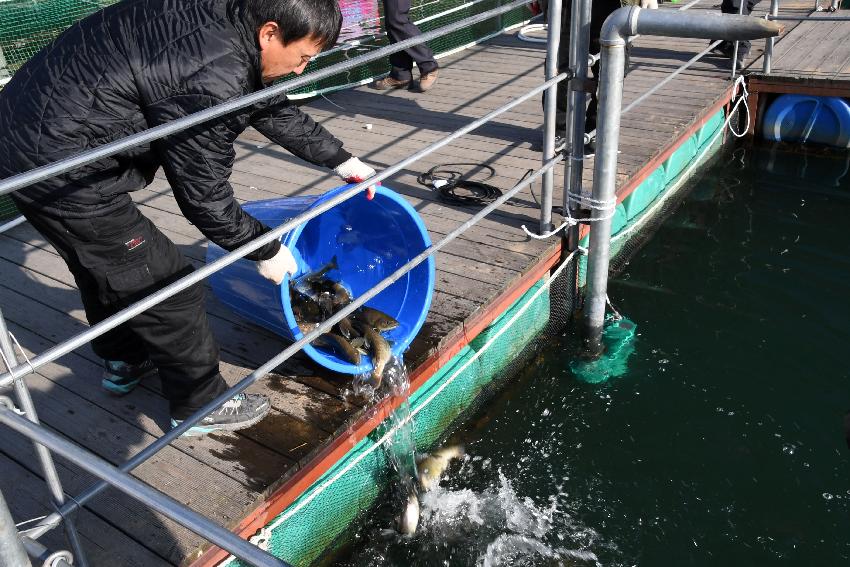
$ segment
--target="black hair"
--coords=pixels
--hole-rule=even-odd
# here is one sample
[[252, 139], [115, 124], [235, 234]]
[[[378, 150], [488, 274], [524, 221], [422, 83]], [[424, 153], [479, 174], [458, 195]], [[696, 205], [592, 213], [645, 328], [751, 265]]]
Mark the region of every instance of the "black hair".
[[257, 32], [261, 26], [270, 21], [277, 23], [281, 31], [284, 45], [308, 37], [315, 37], [324, 48], [334, 45], [339, 35], [342, 24], [342, 16], [337, 0], [244, 0], [245, 11], [249, 25]]

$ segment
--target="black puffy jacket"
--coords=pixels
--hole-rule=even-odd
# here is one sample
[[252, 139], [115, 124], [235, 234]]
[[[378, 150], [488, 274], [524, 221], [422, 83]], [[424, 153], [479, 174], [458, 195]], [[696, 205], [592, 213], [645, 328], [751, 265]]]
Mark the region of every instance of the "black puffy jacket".
[[[9, 177], [263, 88], [256, 34], [242, 22], [242, 0], [125, 0], [94, 14], [71, 27], [23, 66], [0, 92], [0, 178]], [[234, 139], [250, 125], [297, 156], [315, 164], [333, 168], [350, 157], [340, 142], [282, 95], [165, 138], [89, 164], [59, 176], [19, 190], [13, 197], [52, 216], [86, 218], [105, 216], [128, 203], [129, 193], [150, 184], [157, 169], [162, 166], [182, 212], [207, 238], [226, 249], [235, 249], [268, 229], [245, 212], [235, 200], [228, 180], [235, 157]], [[276, 241], [248, 257], [254, 259], [267, 259], [280, 248]]]

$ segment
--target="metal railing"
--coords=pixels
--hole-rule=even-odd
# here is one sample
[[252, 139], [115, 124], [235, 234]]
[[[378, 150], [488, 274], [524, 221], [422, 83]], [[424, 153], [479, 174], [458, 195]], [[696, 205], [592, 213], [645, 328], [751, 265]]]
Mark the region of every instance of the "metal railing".
[[[551, 211], [554, 177], [551, 170], [566, 157], [554, 150], [556, 84], [575, 75], [585, 89], [588, 56], [585, 38], [576, 36], [571, 47], [580, 52], [570, 58], [570, 71], [557, 73], [556, 63], [560, 33], [548, 34], [546, 75], [544, 83], [377, 174], [268, 232], [69, 339], [19, 364], [0, 311], [0, 346], [6, 359], [6, 372], [0, 375], [0, 392], [13, 387], [26, 417], [21, 416], [8, 397], [0, 397], [0, 422], [37, 443], [42, 467], [58, 510], [20, 533], [23, 546], [9, 539], [10, 531], [4, 521], [4, 503], [0, 499], [0, 562], [13, 557], [19, 560], [21, 548], [34, 557], [44, 558], [46, 550], [34, 540], [64, 522], [77, 564], [85, 566], [85, 555], [75, 539], [72, 515], [109, 485], [115, 487], [252, 565], [281, 565], [285, 563], [160, 492], [130, 476], [129, 472], [165, 447], [230, 398], [257, 382], [331, 327], [441, 249], [535, 181], [543, 177], [539, 232], [546, 233], [551, 225]], [[42, 367], [227, 266], [384, 179], [544, 91], [548, 91], [544, 117], [544, 150], [541, 167], [440, 240], [254, 371], [117, 468], [41, 426], [28, 397], [26, 378]], [[288, 91], [507, 12], [525, 4], [528, 0], [515, 0], [494, 9], [304, 76], [285, 82], [57, 162], [0, 181], [0, 196], [72, 169], [177, 132]], [[569, 211], [576, 197], [569, 187], [581, 191], [582, 144], [575, 147], [584, 134], [583, 93], [571, 99], [570, 138], [573, 142], [565, 173], [564, 212]], [[51, 450], [101, 479], [94, 486], [63, 503], [64, 493], [54, 477]], [[594, 186], [611, 186], [611, 164], [616, 170], [616, 146], [613, 160], [597, 158]], [[590, 0], [576, 0], [573, 5], [573, 29], [589, 21]], [[605, 112], [614, 112], [619, 120], [619, 108], [608, 95], [600, 100], [600, 129], [604, 123]], [[603, 220], [591, 234], [610, 231], [610, 223]], [[54, 554], [55, 565], [62, 565], [67, 556]], [[554, 15], [562, 9], [559, 2], [549, 3]], [[679, 72], [702, 56], [704, 52], [681, 67]], [[612, 139], [600, 130], [600, 142]], [[655, 33], [650, 25], [642, 34]], [[602, 149], [602, 155], [608, 155], [611, 149]], [[592, 248], [602, 245], [592, 240]], [[594, 273], [601, 269], [595, 262]]]
[[[39, 354], [22, 364], [18, 363], [3, 316], [0, 311], [0, 346], [6, 361], [6, 372], [0, 375], [0, 392], [11, 387], [15, 390], [18, 408], [9, 397], [0, 396], [0, 422], [31, 439], [37, 447], [45, 477], [58, 510], [40, 521], [35, 527], [21, 531], [22, 538], [11, 537], [17, 530], [7, 525], [5, 501], [0, 501], [0, 564], [23, 565], [24, 552], [45, 561], [45, 549], [34, 540], [64, 522], [77, 564], [86, 566], [85, 555], [78, 541], [71, 515], [108, 486], [113, 486], [248, 563], [260, 566], [281, 566], [285, 563], [166, 495], [130, 476], [129, 472], [168, 445], [229, 399], [269, 373], [339, 321], [382, 291], [522, 190], [543, 176], [551, 177], [544, 185], [543, 197], [549, 204], [540, 215], [551, 214], [552, 168], [564, 158], [554, 153], [554, 106], [545, 113], [545, 131], [550, 134], [542, 166], [438, 242], [432, 245], [350, 304], [261, 366], [117, 468], [39, 424], [26, 384], [26, 377], [45, 365], [100, 336], [149, 308], [167, 299], [355, 195], [509, 110], [549, 88], [549, 100], [555, 101], [556, 84], [569, 76], [565, 73], [556, 74], [548, 68], [546, 80], [539, 86], [386, 169], [370, 179], [358, 184], [119, 312], [71, 338]], [[0, 196], [81, 166], [169, 135], [310, 83], [500, 15], [524, 5], [528, 0], [515, 0], [498, 7], [399, 43], [393, 44], [299, 78], [288, 81], [62, 160], [0, 181]], [[97, 484], [66, 502], [50, 452], [57, 453], [100, 479]], [[60, 552], [51, 556], [51, 565], [62, 565], [70, 555]], [[549, 38], [549, 53], [557, 53], [558, 33]]]
[[[793, 22], [812, 21], [827, 22], [850, 21], [850, 17], [846, 16], [814, 16], [810, 15], [802, 16], [779, 16], [780, 0], [771, 0], [770, 11], [765, 15], [765, 19], [771, 21], [786, 21]], [[762, 71], [766, 76], [772, 73], [773, 54], [775, 43], [775, 38], [771, 37], [766, 39], [765, 50], [763, 57], [763, 67]], [[837, 0], [833, 0], [827, 11], [837, 11], [840, 2]], [[816, 0], [814, 10], [816, 12], [825, 11], [820, 6], [818, 0]]]

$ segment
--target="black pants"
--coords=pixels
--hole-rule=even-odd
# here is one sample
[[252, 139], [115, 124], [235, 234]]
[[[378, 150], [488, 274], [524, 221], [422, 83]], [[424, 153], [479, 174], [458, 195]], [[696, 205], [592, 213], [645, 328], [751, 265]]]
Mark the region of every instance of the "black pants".
[[[134, 302], [175, 281], [193, 270], [176, 246], [151, 223], [128, 198], [127, 205], [117, 212], [103, 217], [84, 219], [63, 219], [46, 215], [19, 202], [18, 206], [29, 221], [53, 246], [67, 264], [78, 286], [89, 323], [94, 325]], [[210, 329], [205, 310], [205, 292], [202, 284], [195, 284], [92, 341], [93, 352], [105, 359], [137, 364], [149, 358], [157, 367], [165, 396], [169, 400], [172, 418], [183, 419], [224, 391], [227, 385], [219, 373], [219, 349]]]
[[[599, 54], [601, 50], [600, 41], [601, 29], [605, 20], [612, 12], [621, 7], [620, 0], [593, 0], [591, 7], [590, 36], [589, 50], [591, 54]], [[558, 69], [560, 73], [569, 70], [569, 42], [571, 11], [571, 0], [564, 0], [561, 15], [561, 33], [558, 57]], [[568, 98], [568, 81], [562, 81], [557, 85], [556, 104], [556, 130], [558, 134], [563, 134], [566, 129]], [[597, 90], [592, 90], [586, 113], [585, 132], [590, 132], [596, 129], [597, 119], [598, 97]], [[600, 61], [598, 60], [590, 69], [593, 79], [598, 79], [600, 68]], [[627, 43], [625, 57], [625, 71], [628, 72], [629, 60], [629, 47]], [[546, 18], [548, 22], [548, 2]]]
[[[430, 48], [425, 44], [421, 44], [389, 56], [391, 67], [390, 77], [404, 81], [411, 80], [413, 63], [415, 62], [421, 74], [427, 74], [437, 69], [438, 65]], [[392, 44], [421, 35], [421, 31], [411, 22], [409, 15], [411, 4], [410, 0], [384, 0], [385, 29]]]
[[[721, 7], [721, 12], [725, 14], [739, 14], [740, 1], [744, 3], [742, 15], [750, 15], [757, 0], [738, 0], [738, 3], [733, 0], [722, 0]], [[751, 47], [751, 42], [748, 40], [739, 41], [738, 56], [741, 60], [749, 54]], [[732, 53], [734, 48], [734, 42], [725, 41], [721, 43], [720, 48]]]

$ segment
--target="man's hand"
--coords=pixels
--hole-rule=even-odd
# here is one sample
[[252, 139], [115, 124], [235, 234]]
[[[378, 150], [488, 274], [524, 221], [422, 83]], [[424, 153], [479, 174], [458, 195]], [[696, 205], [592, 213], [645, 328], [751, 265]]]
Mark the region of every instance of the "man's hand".
[[[347, 160], [335, 168], [335, 172], [344, 180], [349, 183], [359, 183], [375, 175], [376, 171], [372, 168], [361, 161], [356, 157], [352, 157]], [[366, 188], [367, 197], [370, 201], [374, 197], [375, 191], [375, 186], [373, 185]]]
[[297, 272], [298, 266], [291, 252], [287, 247], [282, 245], [276, 255], [269, 259], [256, 262], [257, 270], [262, 276], [280, 286], [287, 272], [291, 275]]
[[640, 7], [644, 9], [658, 9], [658, 1], [656, 0], [640, 0]]

